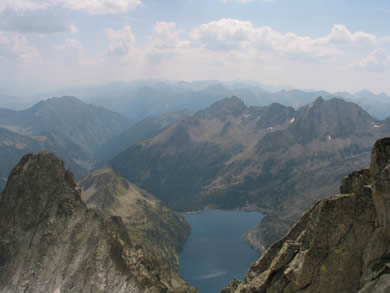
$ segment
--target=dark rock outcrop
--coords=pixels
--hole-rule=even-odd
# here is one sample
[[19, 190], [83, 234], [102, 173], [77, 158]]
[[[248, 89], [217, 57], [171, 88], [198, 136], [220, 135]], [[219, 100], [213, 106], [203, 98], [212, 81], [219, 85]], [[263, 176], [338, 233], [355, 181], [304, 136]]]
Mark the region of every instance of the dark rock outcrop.
[[173, 291], [161, 282], [158, 275], [154, 275], [149, 268], [141, 249], [137, 248], [120, 217], [104, 217], [97, 211], [88, 209], [82, 201], [71, 172], [64, 169], [64, 163], [51, 153], [44, 152], [39, 154], [31, 154], [25, 155], [11, 173], [0, 200], [0, 292], [92, 292], [186, 292], [184, 291]]
[[334, 292], [347, 293], [358, 292], [362, 293], [390, 291], [390, 239], [389, 235], [390, 211], [390, 138], [384, 138], [375, 143], [372, 153], [372, 160], [370, 168], [353, 173], [343, 179], [340, 189], [341, 194], [319, 201], [307, 212], [300, 219], [283, 239], [271, 246], [259, 260], [252, 265], [243, 282], [234, 280], [221, 292], [225, 293], [250, 292], [317, 292]]

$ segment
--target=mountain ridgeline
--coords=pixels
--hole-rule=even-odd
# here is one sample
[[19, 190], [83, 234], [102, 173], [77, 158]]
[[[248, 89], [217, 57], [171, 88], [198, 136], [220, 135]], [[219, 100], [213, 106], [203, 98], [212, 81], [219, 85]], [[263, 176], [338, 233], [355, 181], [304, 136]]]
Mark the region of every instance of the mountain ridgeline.
[[[187, 82], [180, 81], [142, 80], [144, 81], [120, 82], [99, 86], [90, 86], [86, 88], [67, 89], [68, 94], [85, 98], [90, 103], [101, 106], [124, 115], [132, 120], [139, 121], [147, 117], [156, 116], [166, 113], [174, 112], [186, 109], [198, 110], [206, 108], [223, 97], [237, 96], [242, 98], [247, 105], [256, 106], [264, 106], [273, 103], [278, 103], [296, 108], [303, 106], [311, 102], [314, 97], [322, 96], [326, 99], [337, 97], [356, 103], [365, 109], [376, 118], [383, 119], [389, 116], [388, 109], [390, 105], [390, 97], [384, 93], [375, 94], [367, 90], [363, 90], [353, 94], [346, 92], [339, 92], [333, 93], [325, 91], [319, 91], [296, 89], [284, 86], [268, 86], [252, 81], [236, 81], [226, 82], [211, 80]], [[63, 95], [58, 92], [50, 95]]]
[[81, 197], [88, 207], [99, 210], [105, 217], [118, 216], [122, 218], [122, 220], [131, 236], [132, 243], [141, 249], [145, 258], [150, 265], [150, 269], [163, 280], [167, 280], [171, 283], [185, 287], [185, 284], [177, 272], [179, 267], [177, 254], [181, 249], [190, 232], [190, 227], [183, 218], [168, 208], [160, 201], [152, 195], [139, 188], [122, 177], [109, 167], [104, 167], [95, 171], [84, 178], [78, 183], [81, 190]]
[[[151, 293], [164, 292], [181, 293], [197, 291], [186, 283], [177, 273], [177, 258], [176, 251], [189, 233], [189, 228], [182, 217], [169, 210], [160, 202], [108, 169], [96, 171], [82, 182], [83, 194], [81, 195], [72, 172], [64, 168], [64, 163], [51, 153], [43, 152], [38, 154], [26, 154], [11, 172], [5, 189], [0, 196], [0, 292], [131, 292], [136, 293], [147, 292]], [[86, 199], [91, 209], [82, 201], [82, 196]], [[163, 251], [161, 258], [153, 257]]]
[[243, 282], [234, 280], [221, 293], [247, 293], [251, 292], [266, 293], [278, 293], [311, 292], [322, 293], [335, 292], [384, 293], [390, 291], [390, 274], [389, 270], [390, 224], [389, 204], [390, 184], [390, 138], [384, 138], [376, 142], [372, 151], [370, 168], [353, 172], [343, 179], [340, 189], [341, 194], [324, 199], [318, 202], [302, 216], [285, 237], [271, 246], [259, 260], [251, 266]]
[[64, 97], [60, 98], [54, 98], [42, 101], [32, 107], [22, 111], [14, 111], [0, 108], [0, 191], [11, 169], [26, 152], [37, 152], [41, 150], [47, 150], [55, 153], [65, 161], [67, 167], [71, 168], [78, 178], [84, 176], [99, 160], [97, 153], [100, 147], [114, 137], [120, 134], [130, 126], [130, 122], [124, 117], [100, 107], [86, 104], [74, 97]]
[[[390, 139], [377, 139], [390, 135], [390, 120], [377, 120], [357, 105], [337, 98], [325, 100], [320, 97], [311, 103], [296, 109], [276, 103], [265, 106], [248, 106], [237, 97], [223, 99], [196, 113], [186, 111], [146, 119], [129, 128], [130, 122], [119, 115], [101, 108], [85, 104], [75, 98], [63, 97], [44, 101], [24, 111], [0, 110], [0, 185], [6, 186], [0, 194], [0, 292], [149, 292], [186, 293], [198, 291], [183, 280], [179, 273], [178, 254], [191, 229], [182, 216], [171, 210], [192, 211], [208, 208], [257, 210], [267, 214], [261, 224], [247, 233], [246, 238], [258, 250], [267, 252], [251, 267], [244, 281], [234, 280], [224, 289], [223, 293], [274, 292], [386, 292], [390, 287], [388, 268], [389, 225], [388, 204], [389, 185]], [[119, 153], [105, 166], [92, 172], [77, 184], [69, 167], [80, 177], [115, 154]], [[324, 199], [324, 195], [336, 193], [341, 178], [350, 173], [341, 183], [341, 195]], [[371, 168], [351, 173], [368, 165], [371, 157]], [[64, 161], [53, 154], [43, 150], [55, 151]], [[370, 147], [377, 141], [372, 152]], [[38, 153], [23, 155], [30, 151]], [[11, 169], [21, 157], [19, 164]]]
[[96, 157], [97, 157], [101, 164], [103, 164], [109, 161], [121, 152], [125, 150], [129, 147], [141, 141], [157, 135], [172, 124], [193, 114], [194, 111], [186, 110], [170, 113], [154, 117], [148, 117], [136, 123], [129, 128], [118, 135], [110, 139], [105, 143], [99, 147]]
[[130, 147], [111, 161], [113, 168], [131, 181], [152, 193], [177, 210], [196, 210], [206, 208], [218, 208], [227, 209], [242, 208], [259, 210], [268, 214], [261, 225], [247, 235], [252, 245], [261, 250], [280, 238], [291, 226], [305, 209], [325, 194], [336, 192], [339, 180], [353, 170], [361, 168], [368, 164], [372, 144], [379, 138], [390, 134], [390, 126], [388, 121], [377, 121], [357, 105], [337, 98], [326, 100], [319, 98], [312, 103], [296, 110], [276, 103], [263, 107], [247, 107], [237, 96], [217, 102], [211, 106], [175, 123], [157, 135]]

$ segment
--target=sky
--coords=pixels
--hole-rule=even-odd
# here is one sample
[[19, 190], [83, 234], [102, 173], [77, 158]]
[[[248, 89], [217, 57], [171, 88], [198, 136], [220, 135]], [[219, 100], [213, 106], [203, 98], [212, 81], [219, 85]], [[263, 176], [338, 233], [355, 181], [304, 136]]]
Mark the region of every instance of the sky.
[[24, 94], [74, 86], [98, 85], [118, 81], [129, 81], [137, 79], [198, 80], [252, 80], [271, 85], [285, 85], [305, 89], [354, 92], [363, 89], [390, 94], [390, 0], [329, 0], [325, 1], [313, 0], [0, 0], [0, 93]]

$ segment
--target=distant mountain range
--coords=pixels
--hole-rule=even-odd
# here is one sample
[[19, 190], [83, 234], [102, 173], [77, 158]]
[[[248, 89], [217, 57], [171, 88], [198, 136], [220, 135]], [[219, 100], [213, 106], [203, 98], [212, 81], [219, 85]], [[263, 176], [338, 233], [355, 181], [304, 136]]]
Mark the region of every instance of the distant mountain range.
[[390, 134], [389, 120], [377, 120], [357, 105], [337, 98], [326, 100], [319, 98], [313, 102], [296, 110], [294, 108], [275, 103], [265, 107], [247, 107], [240, 98], [232, 97], [219, 101], [189, 117], [178, 121], [157, 135], [128, 148], [112, 160], [112, 166], [131, 181], [151, 192], [174, 208], [180, 210], [190, 210], [206, 208], [219, 208], [230, 209], [239, 208], [258, 209], [268, 214], [260, 228], [247, 235], [253, 245], [260, 248], [262, 244], [268, 245], [283, 235], [304, 209], [308, 208], [314, 201], [328, 194], [336, 192], [340, 179], [351, 171], [368, 164], [371, 145], [379, 138]]
[[[10, 170], [24, 153], [48, 150], [58, 154], [79, 178], [108, 161], [121, 175], [157, 196], [176, 210], [194, 210], [206, 208], [220, 208], [229, 209], [240, 208], [261, 210], [268, 215], [257, 229], [248, 234], [248, 239], [259, 249], [279, 238], [311, 203], [327, 194], [336, 192], [340, 178], [352, 171], [368, 164], [370, 147], [376, 139], [390, 134], [390, 119], [377, 120], [356, 104], [337, 98], [327, 98], [309, 99], [314, 94], [293, 90], [269, 94], [267, 99], [273, 101], [273, 94], [280, 99], [282, 93], [285, 104], [295, 104], [291, 106], [274, 103], [264, 106], [248, 106], [239, 98], [234, 97], [220, 100], [216, 97], [221, 91], [228, 92], [225, 87], [215, 82], [206, 83], [184, 83], [180, 85], [183, 92], [190, 86], [192, 90], [209, 94], [198, 99], [191, 97], [192, 109], [215, 100], [219, 100], [200, 111], [188, 110], [148, 117], [154, 113], [162, 113], [174, 108], [169, 102], [165, 109], [157, 101], [150, 111], [139, 112], [138, 117], [147, 117], [133, 125], [128, 118], [103, 108], [87, 104], [74, 97], [51, 98], [23, 111], [0, 109], [0, 189], [4, 188], [5, 180]], [[229, 84], [230, 89], [240, 89], [241, 84]], [[299, 107], [298, 101], [311, 103]], [[151, 84], [155, 91], [161, 85]], [[361, 92], [359, 96], [367, 96], [368, 92]], [[250, 88], [257, 88], [252, 84], [245, 84]], [[181, 103], [176, 109], [187, 106]], [[139, 108], [135, 103], [134, 111]], [[211, 92], [213, 98], [208, 100]], [[146, 98], [145, 110], [148, 102]]]
[[219, 81], [196, 81], [192, 82], [174, 81], [145, 80], [144, 81], [118, 82], [105, 85], [63, 89], [43, 96], [60, 96], [65, 94], [79, 97], [87, 102], [98, 105], [119, 113], [135, 121], [140, 121], [146, 117], [157, 116], [163, 113], [175, 112], [185, 109], [192, 109], [199, 110], [207, 107], [224, 97], [239, 96], [248, 106], [264, 106], [275, 102], [298, 108], [313, 101], [316, 97], [321, 96], [325, 99], [337, 97], [356, 103], [365, 109], [373, 116], [379, 119], [384, 119], [389, 115], [386, 110], [390, 105], [390, 96], [383, 94], [375, 94], [367, 90], [360, 91], [354, 94], [343, 92], [332, 93], [325, 91], [295, 89], [285, 86], [279, 87], [275, 86], [271, 87], [252, 81], [233, 81], [229, 82]]
[[41, 150], [48, 150], [54, 152], [65, 160], [67, 167], [71, 168], [78, 177], [85, 175], [87, 171], [92, 169], [95, 163], [99, 161], [96, 155], [100, 147], [114, 137], [120, 134], [130, 126], [129, 120], [118, 114], [102, 108], [87, 104], [74, 97], [64, 97], [60, 98], [54, 98], [37, 103], [32, 107], [22, 111], [17, 111], [6, 109], [0, 109], [0, 190], [9, 172], [25, 152], [37, 152]]

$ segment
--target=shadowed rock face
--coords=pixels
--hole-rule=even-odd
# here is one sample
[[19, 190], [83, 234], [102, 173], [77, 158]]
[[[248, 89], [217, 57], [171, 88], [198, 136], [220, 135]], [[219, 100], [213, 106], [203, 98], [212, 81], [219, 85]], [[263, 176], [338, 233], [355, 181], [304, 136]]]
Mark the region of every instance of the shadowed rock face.
[[389, 292], [390, 288], [389, 253], [390, 243], [389, 230], [390, 207], [388, 203], [390, 196], [390, 138], [384, 138], [375, 143], [372, 153], [372, 159], [370, 168], [355, 172], [344, 178], [340, 188], [341, 194], [319, 201], [307, 212], [300, 219], [283, 239], [271, 246], [259, 260], [252, 265], [244, 281], [233, 281], [221, 292], [225, 293], [234, 292], [329, 292], [358, 292], [362, 293], [375, 292]]
[[141, 249], [135, 247], [132, 238], [120, 217], [113, 216], [105, 218], [96, 211], [88, 209], [81, 199], [72, 172], [64, 170], [64, 163], [51, 153], [44, 152], [36, 155], [32, 154], [25, 155], [11, 173], [0, 200], [0, 292], [118, 292], [186, 292], [185, 290], [173, 291], [160, 281], [159, 277], [152, 273]]

